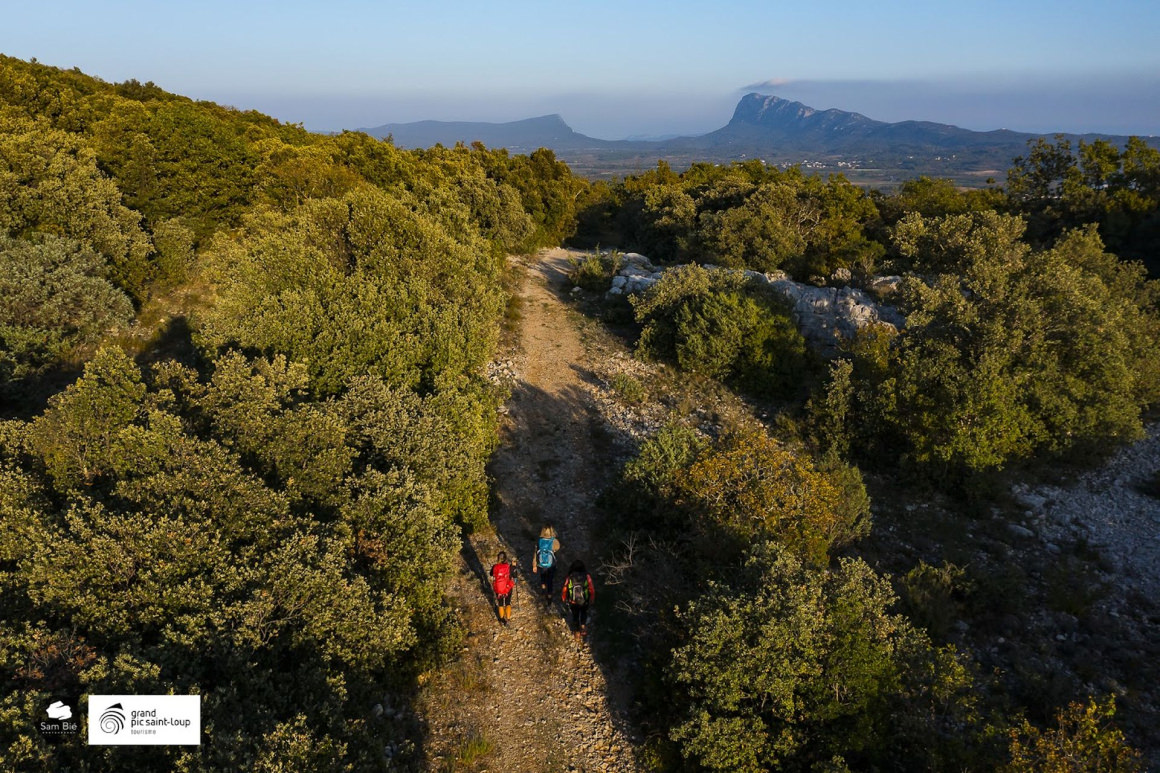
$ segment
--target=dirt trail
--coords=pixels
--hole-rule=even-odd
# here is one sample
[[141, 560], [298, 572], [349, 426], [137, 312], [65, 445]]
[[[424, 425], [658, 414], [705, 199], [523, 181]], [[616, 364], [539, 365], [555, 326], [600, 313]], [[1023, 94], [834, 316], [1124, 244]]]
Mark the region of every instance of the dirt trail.
[[[576, 558], [594, 566], [591, 535], [597, 521], [593, 501], [612, 471], [600, 443], [600, 421], [582, 381], [591, 378], [586, 350], [561, 298], [567, 291], [567, 252], [559, 249], [542, 252], [531, 264], [523, 287], [519, 349], [514, 355], [515, 382], [502, 429], [502, 443], [489, 469], [494, 479], [493, 533], [471, 536], [453, 590], [468, 637], [458, 664], [435, 677], [426, 690], [419, 709], [428, 727], [426, 756], [429, 770], [502, 770], [508, 773], [563, 771], [634, 771], [632, 744], [623, 710], [610, 695], [603, 670], [589, 647], [575, 645], [558, 598], [548, 611], [536, 599], [537, 580], [530, 570], [535, 538], [544, 522], [555, 525], [562, 544], [556, 581], [557, 595], [567, 566]], [[501, 548], [519, 565], [516, 596], [510, 628], [501, 628], [495, 616], [486, 575]], [[600, 619], [594, 615], [590, 623], [594, 639], [600, 635]]]

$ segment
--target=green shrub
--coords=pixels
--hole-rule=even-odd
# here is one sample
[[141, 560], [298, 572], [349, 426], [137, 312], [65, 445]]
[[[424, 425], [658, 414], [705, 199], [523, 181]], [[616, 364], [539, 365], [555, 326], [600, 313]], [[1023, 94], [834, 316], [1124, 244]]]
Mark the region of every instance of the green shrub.
[[614, 508], [618, 521], [625, 521], [628, 528], [647, 528], [665, 536], [686, 532], [684, 514], [676, 510], [672, 503], [674, 478], [679, 471], [689, 466], [708, 446], [708, 441], [693, 429], [671, 422], [642, 444], [636, 456], [626, 464], [615, 491], [604, 497], [605, 502]]
[[834, 361], [830, 366], [824, 393], [819, 397], [812, 398], [807, 406], [810, 428], [814, 442], [823, 456], [833, 456], [839, 458], [847, 458], [851, 450], [852, 432], [850, 417], [853, 398], [853, 365], [848, 359]]
[[[928, 641], [901, 617], [887, 612], [895, 599], [888, 582], [859, 560], [844, 559], [831, 571], [810, 568], [783, 551], [767, 547], [754, 551], [735, 590], [711, 583], [701, 598], [680, 610], [680, 617], [689, 632], [688, 643], [674, 650], [668, 673], [676, 695], [688, 696], [670, 736], [681, 744], [683, 754], [705, 769], [745, 773], [784, 768], [808, 769], [812, 762], [831, 761], [840, 754], [856, 769], [870, 769], [902, 759], [912, 745], [936, 743], [943, 719], [921, 707], [938, 691], [948, 699], [940, 709], [960, 736], [969, 730], [963, 723], [971, 706], [970, 685], [956, 661], [931, 649]], [[937, 766], [945, 749], [924, 752], [924, 764]]]
[[1087, 704], [1071, 703], [1057, 714], [1057, 728], [1042, 731], [1025, 720], [1009, 732], [1010, 744], [1010, 762], [1002, 769], [1008, 773], [1067, 773], [1080, 770], [1105, 771], [1112, 773], [1134, 773], [1145, 769], [1141, 755], [1128, 744], [1124, 735], [1112, 722], [1115, 712], [1114, 699], [1110, 696], [1102, 703], [1090, 698]]
[[617, 373], [612, 376], [609, 383], [613, 391], [625, 402], [632, 405], [638, 405], [644, 402], [648, 396], [647, 390], [639, 380], [627, 373]]
[[193, 231], [176, 218], [161, 222], [153, 229], [153, 240], [156, 252], [154, 263], [155, 282], [163, 288], [173, 287], [187, 280], [193, 264], [195, 235]]
[[583, 259], [569, 258], [569, 263], [571, 267], [568, 277], [572, 284], [589, 291], [602, 293], [610, 289], [612, 279], [623, 266], [622, 254], [614, 252], [605, 255], [598, 252], [587, 255]]
[[141, 299], [151, 270], [147, 257], [151, 250], [149, 238], [140, 226], [141, 214], [123, 205], [121, 190], [98, 167], [96, 153], [80, 136], [52, 128], [46, 120], [29, 120], [4, 110], [0, 114], [0, 189], [5, 193], [0, 199], [0, 234], [22, 238], [39, 233], [53, 234], [74, 240], [103, 257], [105, 265], [101, 274], [132, 297]]
[[822, 471], [805, 458], [758, 431], [740, 429], [698, 455], [690, 465], [674, 472], [670, 486], [677, 502], [690, 511], [696, 532], [710, 524], [722, 529], [732, 539], [747, 544], [756, 540], [772, 540], [805, 561], [824, 566], [832, 549], [845, 545], [869, 532], [869, 500], [859, 478], [844, 472], [836, 476]]
[[48, 410], [32, 423], [29, 437], [32, 444], [58, 488], [62, 490], [81, 489], [114, 472], [124, 464], [124, 455], [136, 441], [127, 433], [142, 413], [142, 400], [146, 391], [138, 369], [120, 349], [102, 349], [86, 364], [83, 377], [51, 399]]
[[936, 640], [945, 640], [949, 634], [952, 626], [961, 616], [960, 599], [969, 589], [964, 570], [954, 564], [946, 563], [937, 567], [921, 561], [906, 574], [902, 582], [902, 596], [908, 618], [925, 629]]
[[644, 356], [674, 361], [684, 370], [731, 382], [757, 395], [787, 395], [798, 389], [812, 366], [804, 341], [785, 310], [772, 300], [747, 288], [744, 276], [733, 272], [711, 271], [691, 265], [671, 269], [642, 296], [632, 298], [638, 320], [644, 327], [637, 347]]
[[75, 242], [45, 235], [27, 242], [0, 236], [0, 348], [0, 382], [20, 380], [67, 359], [79, 347], [96, 344], [110, 329], [126, 325], [134, 313], [131, 300], [107, 280], [108, 268], [104, 258]]
[[651, 492], [660, 493], [666, 490], [676, 472], [690, 465], [707, 446], [707, 441], [690, 428], [677, 424], [669, 424], [643, 444], [638, 454], [626, 466], [624, 476], [627, 480], [641, 485]]
[[1058, 454], [1110, 447], [1142, 435], [1142, 409], [1160, 399], [1160, 320], [1150, 302], [1156, 288], [1146, 283], [1141, 270], [1106, 254], [1093, 228], [1067, 234], [1050, 250], [1035, 253], [1020, 240], [1025, 226], [1018, 218], [985, 212], [928, 220], [914, 214], [902, 220], [895, 231], [899, 250], [925, 278], [909, 277], [901, 290], [908, 323], [884, 350], [867, 348], [855, 356], [854, 370], [860, 404], [859, 410], [882, 437], [896, 435], [907, 445], [909, 458], [931, 473], [958, 475], [1000, 469], [1012, 461], [1041, 452]]
[[760, 186], [751, 192], [739, 206], [704, 213], [701, 219], [702, 233], [708, 259], [716, 264], [736, 268], [748, 267], [764, 272], [773, 271], [803, 254], [807, 246], [808, 230], [802, 225], [819, 217], [816, 203], [799, 194], [799, 188], [791, 183], [771, 183]]
[[249, 218], [242, 234], [216, 240], [207, 252], [209, 276], [216, 286], [217, 301], [199, 320], [198, 341], [211, 352], [230, 346], [284, 355], [309, 365], [312, 388], [319, 394], [336, 394], [355, 376], [375, 374], [393, 385], [428, 390], [477, 374], [495, 349], [504, 300], [500, 286], [501, 262], [479, 243], [457, 243], [437, 221], [411, 209], [407, 201], [364, 186], [341, 199], [312, 200], [289, 214], [261, 212]]

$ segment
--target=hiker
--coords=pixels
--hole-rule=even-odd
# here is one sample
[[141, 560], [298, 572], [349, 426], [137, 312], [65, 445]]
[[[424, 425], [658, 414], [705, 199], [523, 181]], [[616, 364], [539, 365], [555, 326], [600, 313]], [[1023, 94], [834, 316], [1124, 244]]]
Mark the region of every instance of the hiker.
[[579, 643], [583, 637], [587, 635], [587, 622], [589, 607], [594, 598], [594, 589], [591, 576], [587, 572], [582, 561], [577, 560], [572, 563], [567, 577], [564, 583], [561, 598], [570, 608], [575, 639]]
[[539, 575], [541, 593], [543, 597], [545, 609], [550, 606], [552, 598], [556, 565], [556, 553], [561, 547], [555, 531], [551, 525], [546, 525], [541, 530], [534, 555], [532, 572]]
[[508, 626], [511, 614], [511, 596], [514, 586], [511, 574], [511, 566], [508, 562], [506, 552], [501, 551], [498, 555], [497, 562], [491, 569], [490, 573], [495, 594], [499, 620], [504, 627]]

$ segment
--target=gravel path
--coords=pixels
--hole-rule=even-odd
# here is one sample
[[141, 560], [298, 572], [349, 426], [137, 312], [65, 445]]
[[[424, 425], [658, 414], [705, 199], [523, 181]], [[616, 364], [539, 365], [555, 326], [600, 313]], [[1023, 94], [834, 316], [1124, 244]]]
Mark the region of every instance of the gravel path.
[[[502, 444], [491, 462], [494, 499], [491, 517], [494, 533], [472, 535], [464, 551], [452, 592], [468, 635], [458, 664], [433, 677], [419, 705], [429, 733], [426, 754], [429, 771], [464, 770], [545, 773], [552, 771], [636, 771], [626, 715], [589, 646], [575, 644], [559, 602], [545, 610], [535, 598], [531, 559], [536, 534], [547, 521], [557, 528], [562, 545], [558, 559], [564, 568], [577, 557], [593, 565], [591, 530], [597, 519], [592, 503], [614, 466], [602, 463], [599, 423], [585, 380], [591, 380], [585, 348], [561, 298], [567, 289], [567, 252], [558, 249], [542, 252], [531, 265], [523, 288], [519, 350], [508, 365], [515, 379], [502, 430]], [[501, 548], [518, 563], [520, 574], [510, 628], [501, 628], [494, 612], [486, 575]], [[600, 621], [595, 615], [590, 622], [593, 637], [599, 637]], [[557, 594], [564, 572], [557, 571]]]

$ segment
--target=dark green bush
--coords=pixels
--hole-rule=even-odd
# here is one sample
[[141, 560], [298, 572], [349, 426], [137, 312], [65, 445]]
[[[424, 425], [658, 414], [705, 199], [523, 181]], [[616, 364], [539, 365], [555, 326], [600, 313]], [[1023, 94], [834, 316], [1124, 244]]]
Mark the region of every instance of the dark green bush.
[[[973, 730], [968, 723], [973, 702], [970, 679], [952, 651], [938, 651], [902, 617], [888, 612], [895, 599], [888, 582], [860, 560], [845, 559], [831, 571], [812, 569], [781, 550], [767, 546], [754, 551], [734, 588], [712, 583], [702, 596], [679, 613], [689, 632], [688, 643], [674, 651], [668, 673], [676, 695], [686, 696], [671, 737], [679, 742], [683, 754], [706, 769], [757, 773], [773, 769], [807, 770], [841, 755], [857, 769], [872, 769], [904, 759], [918, 767], [947, 765], [956, 753], [936, 740], [951, 727], [960, 738]], [[924, 746], [923, 759], [899, 756]], [[932, 702], [940, 704], [940, 716], [921, 707]]]
[[21, 241], [0, 236], [0, 345], [0, 382], [21, 380], [70, 357], [77, 348], [95, 344], [112, 329], [126, 325], [132, 316], [133, 308], [130, 299], [106, 279], [108, 268], [103, 257], [75, 242], [45, 235], [30, 241]]
[[944, 640], [949, 636], [952, 626], [962, 615], [962, 598], [970, 590], [963, 568], [945, 562], [942, 566], [933, 566], [922, 561], [906, 574], [902, 582], [902, 597], [908, 618], [925, 629], [936, 640]]
[[672, 268], [642, 296], [632, 298], [638, 322], [645, 325], [637, 349], [647, 357], [674, 361], [684, 370], [727, 381], [757, 395], [788, 395], [800, 388], [812, 366], [804, 341], [786, 312], [777, 302], [747, 287], [744, 276], [733, 272], [707, 270], [694, 265]]
[[895, 237], [901, 252], [923, 277], [911, 276], [901, 290], [908, 323], [898, 336], [854, 343], [855, 408], [877, 436], [901, 438], [909, 459], [933, 474], [959, 477], [997, 469], [1040, 452], [1056, 454], [1106, 449], [1142, 435], [1142, 411], [1160, 398], [1160, 318], [1152, 305], [1156, 287], [1145, 282], [1142, 270], [1106, 254], [1094, 229], [1070, 232], [1049, 251], [1035, 252], [1020, 241], [1025, 225], [1017, 218], [986, 212], [928, 220], [913, 214], [899, 222]]

